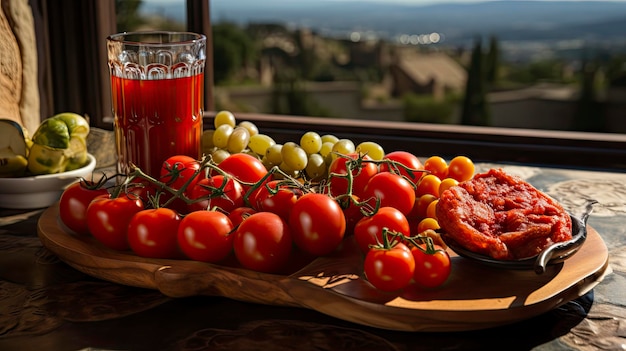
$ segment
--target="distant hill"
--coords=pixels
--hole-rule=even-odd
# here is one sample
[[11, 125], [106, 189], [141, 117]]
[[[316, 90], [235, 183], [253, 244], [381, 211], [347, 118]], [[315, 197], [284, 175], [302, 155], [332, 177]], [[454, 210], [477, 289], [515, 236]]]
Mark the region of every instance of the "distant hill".
[[[466, 42], [480, 35], [496, 34], [500, 38], [510, 40], [559, 40], [573, 38], [626, 38], [626, 2], [598, 1], [492, 1], [462, 4], [443, 3], [430, 5], [389, 4], [378, 2], [335, 0], [212, 0], [211, 5], [211, 17], [214, 22], [228, 21], [244, 24], [252, 22], [279, 22], [298, 27], [306, 27], [326, 33], [346, 33], [352, 31], [372, 31], [383, 37], [391, 38], [400, 34], [419, 34], [435, 32], [442, 33], [448, 42]], [[179, 5], [159, 5], [157, 9], [146, 3], [143, 9], [184, 20], [184, 12]]]

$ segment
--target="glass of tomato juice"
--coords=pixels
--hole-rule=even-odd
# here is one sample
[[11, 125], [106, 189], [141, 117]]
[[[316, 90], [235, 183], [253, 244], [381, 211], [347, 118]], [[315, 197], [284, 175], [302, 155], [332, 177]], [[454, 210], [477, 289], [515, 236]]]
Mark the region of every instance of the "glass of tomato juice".
[[200, 34], [185, 32], [130, 32], [111, 35], [107, 38], [108, 63], [111, 82], [112, 106], [118, 163], [118, 171], [123, 174], [129, 174], [135, 165], [151, 176], [158, 178], [162, 164], [168, 157], [176, 155], [186, 155], [199, 159], [201, 155], [202, 118], [204, 107], [204, 70], [206, 58], [206, 37]]

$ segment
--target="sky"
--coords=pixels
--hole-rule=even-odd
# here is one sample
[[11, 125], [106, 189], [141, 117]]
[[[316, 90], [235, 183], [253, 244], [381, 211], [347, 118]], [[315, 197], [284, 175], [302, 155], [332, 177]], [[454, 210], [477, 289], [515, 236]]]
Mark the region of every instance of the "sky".
[[[364, 0], [369, 2], [390, 3], [412, 4], [419, 5], [423, 5], [439, 3], [474, 3], [492, 1], [494, 0]], [[605, 0], [547, 0], [550, 1], [607, 1]], [[365, 1], [363, 0], [326, 0], [329, 1]], [[609, 1], [622, 2], [626, 1], [626, 0], [607, 0]], [[532, 1], [547, 1], [545, 0], [529, 0]], [[296, 0], [284, 0], [287, 1], [298, 1]], [[224, 1], [222, 0], [213, 0], [216, 1]], [[505, 0], [498, 0], [501, 1], [507, 1]]]
[[[364, 0], [369, 2], [390, 3], [412, 4], [419, 5], [424, 5], [438, 3], [472, 3], [490, 1], [492, 0]], [[179, 2], [183, 2], [185, 0], [144, 0], [152, 3], [159, 4], [157, 3], [167, 4]], [[604, 0], [530, 0], [533, 1], [606, 1]], [[327, 1], [365, 1], [363, 0], [324, 0]], [[607, 0], [609, 1], [622, 2], [626, 1], [626, 0]], [[213, 1], [237, 1], [235, 0], [210, 0]], [[300, 1], [298, 0], [281, 0], [287, 2]], [[499, 0], [504, 1], [506, 0]]]

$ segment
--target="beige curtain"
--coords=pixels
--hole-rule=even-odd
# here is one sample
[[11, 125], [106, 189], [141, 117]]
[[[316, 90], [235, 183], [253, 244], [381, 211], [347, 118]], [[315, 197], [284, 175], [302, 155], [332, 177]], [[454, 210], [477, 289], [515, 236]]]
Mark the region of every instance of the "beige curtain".
[[40, 119], [40, 102], [37, 71], [38, 63], [33, 15], [27, 0], [1, 0], [0, 23], [0, 118], [7, 118], [15, 120], [22, 124], [29, 131], [33, 133], [39, 125]]

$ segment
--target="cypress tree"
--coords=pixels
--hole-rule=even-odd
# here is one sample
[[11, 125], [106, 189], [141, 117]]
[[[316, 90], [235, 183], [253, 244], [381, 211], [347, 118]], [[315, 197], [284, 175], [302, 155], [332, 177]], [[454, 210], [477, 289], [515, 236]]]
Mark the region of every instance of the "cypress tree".
[[492, 87], [497, 83], [499, 72], [499, 63], [500, 57], [498, 40], [495, 36], [491, 36], [490, 39], [489, 51], [487, 53], [485, 65], [485, 69], [486, 79], [487, 83]]
[[461, 118], [462, 125], [469, 125], [488, 126], [490, 123], [490, 113], [486, 98], [486, 86], [483, 62], [482, 44], [479, 37], [475, 42], [472, 53], [471, 62], [468, 71], [465, 94]]
[[580, 94], [578, 99], [574, 116], [572, 129], [579, 131], [598, 132], [605, 132], [606, 117], [603, 104], [598, 101], [595, 89], [595, 83], [598, 67], [593, 63], [583, 59], [583, 63], [581, 71], [581, 79]]

